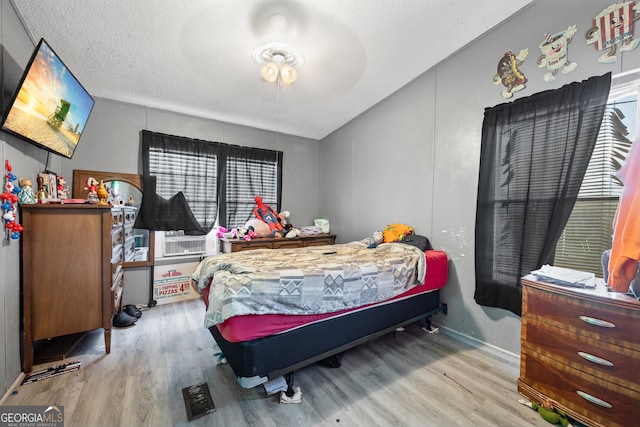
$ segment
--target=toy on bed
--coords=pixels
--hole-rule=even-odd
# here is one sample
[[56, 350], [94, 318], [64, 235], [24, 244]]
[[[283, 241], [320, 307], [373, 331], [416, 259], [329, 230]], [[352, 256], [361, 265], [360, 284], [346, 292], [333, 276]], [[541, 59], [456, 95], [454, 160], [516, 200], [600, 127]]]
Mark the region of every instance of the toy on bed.
[[365, 244], [366, 244], [368, 248], [375, 248], [376, 246], [384, 242], [383, 234], [382, 232], [378, 230], [373, 233], [372, 237], [368, 237], [362, 240], [361, 241]]
[[254, 214], [256, 218], [261, 220], [269, 226], [270, 230], [270, 237], [274, 237], [278, 231], [281, 235], [286, 235], [286, 232], [280, 222], [280, 217], [278, 213], [270, 206], [264, 203], [263, 202], [261, 196], [256, 196], [254, 199], [257, 205], [254, 209]]

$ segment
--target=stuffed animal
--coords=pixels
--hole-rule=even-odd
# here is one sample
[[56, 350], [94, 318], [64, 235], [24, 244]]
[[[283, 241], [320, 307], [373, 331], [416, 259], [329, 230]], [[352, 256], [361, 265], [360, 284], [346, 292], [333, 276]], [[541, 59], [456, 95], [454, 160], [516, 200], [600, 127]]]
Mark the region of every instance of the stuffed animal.
[[528, 406], [537, 411], [544, 420], [552, 424], [560, 424], [564, 427], [572, 427], [572, 425], [564, 412], [556, 408], [553, 408], [553, 404], [549, 401], [546, 401], [542, 403], [529, 402], [519, 398], [518, 402], [526, 406]]
[[226, 228], [221, 226], [217, 228], [216, 234], [219, 239], [224, 238], [229, 239], [234, 238], [236, 237], [237, 229], [233, 229], [229, 230]]
[[284, 230], [280, 221], [280, 217], [278, 213], [270, 206], [264, 203], [263, 202], [261, 196], [256, 196], [254, 199], [257, 205], [253, 212], [256, 218], [262, 220], [269, 226], [270, 230], [270, 236], [274, 237], [278, 231], [280, 234], [285, 235], [286, 231]]
[[245, 227], [241, 227], [236, 230], [236, 238], [240, 239], [244, 239], [246, 241], [250, 241], [254, 238], [257, 237], [256, 233], [252, 230]]
[[282, 223], [283, 228], [286, 232], [285, 237], [288, 238], [294, 238], [300, 235], [301, 231], [293, 226], [289, 221], [290, 213], [289, 211], [283, 211], [279, 213], [281, 225]]
[[289, 219], [290, 215], [290, 212], [288, 211], [283, 211], [279, 213], [281, 225], [286, 228], [287, 225], [290, 225]]
[[271, 231], [268, 225], [264, 221], [257, 219], [250, 219], [245, 223], [244, 227], [251, 231], [255, 233], [256, 237], [269, 237]]
[[372, 237], [368, 237], [362, 240], [363, 243], [367, 245], [368, 248], [373, 248], [377, 247], [377, 245], [382, 243], [384, 239], [383, 237], [383, 233], [382, 232], [378, 230], [373, 233]]
[[300, 230], [296, 228], [292, 227], [287, 231], [287, 232], [285, 236], [287, 238], [294, 238], [300, 235]]

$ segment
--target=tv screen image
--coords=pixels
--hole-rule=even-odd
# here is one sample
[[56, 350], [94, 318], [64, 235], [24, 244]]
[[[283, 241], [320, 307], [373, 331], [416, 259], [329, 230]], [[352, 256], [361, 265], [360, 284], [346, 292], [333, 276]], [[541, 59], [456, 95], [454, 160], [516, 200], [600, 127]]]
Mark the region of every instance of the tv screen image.
[[71, 158], [81, 137], [95, 102], [43, 38], [41, 38], [24, 72], [20, 85], [8, 107], [2, 123], [2, 129], [25, 140], [56, 154]]

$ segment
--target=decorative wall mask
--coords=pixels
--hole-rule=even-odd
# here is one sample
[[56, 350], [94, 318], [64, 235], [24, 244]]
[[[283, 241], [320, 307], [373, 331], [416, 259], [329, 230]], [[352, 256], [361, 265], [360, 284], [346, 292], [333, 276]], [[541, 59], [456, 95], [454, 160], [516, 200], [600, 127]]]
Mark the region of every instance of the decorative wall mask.
[[598, 58], [598, 62], [605, 63], [613, 63], [617, 61], [616, 50], [617, 52], [617, 43], [621, 44], [620, 51], [630, 51], [636, 49], [640, 41], [640, 39], [633, 39], [633, 24], [640, 16], [633, 13], [639, 10], [640, 6], [634, 5], [635, 1], [611, 4], [593, 19], [593, 27], [587, 31], [586, 36], [587, 44], [595, 44], [596, 50], [609, 50]]
[[545, 40], [539, 46], [542, 54], [537, 61], [539, 68], [546, 67], [548, 71], [544, 76], [545, 82], [551, 82], [555, 80], [555, 76], [561, 68], [563, 73], [569, 73], [579, 65], [575, 62], [571, 62], [568, 58], [568, 45], [571, 43], [573, 35], [578, 31], [576, 26], [572, 25], [565, 30], [552, 35], [545, 33]]
[[507, 51], [499, 61], [497, 67], [497, 72], [492, 81], [497, 85], [501, 83], [506, 87], [501, 93], [504, 98], [511, 98], [514, 92], [521, 90], [525, 88], [526, 78], [519, 68], [525, 60], [529, 53], [528, 49], [521, 50], [517, 56], [511, 51]]

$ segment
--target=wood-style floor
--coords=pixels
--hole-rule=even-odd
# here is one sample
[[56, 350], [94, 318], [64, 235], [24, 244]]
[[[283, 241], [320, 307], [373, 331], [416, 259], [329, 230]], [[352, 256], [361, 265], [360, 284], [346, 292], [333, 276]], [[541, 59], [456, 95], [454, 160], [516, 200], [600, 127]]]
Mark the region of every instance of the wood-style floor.
[[[298, 404], [280, 404], [278, 395], [267, 395], [262, 386], [251, 389], [241, 389], [229, 366], [216, 364], [214, 339], [203, 326], [204, 308], [200, 300], [158, 306], [146, 311], [136, 325], [130, 328], [113, 330], [111, 355], [104, 355], [103, 333], [99, 330], [87, 334], [66, 361], [81, 360], [83, 365], [78, 371], [16, 387], [17, 393], [8, 397], [3, 405], [64, 405], [65, 426], [101, 427], [114, 426], [271, 426], [275, 427], [340, 426], [549, 426], [536, 412], [518, 403], [516, 384], [519, 371], [518, 361], [496, 353], [472, 347], [444, 334], [427, 334], [419, 323], [346, 352], [340, 368], [334, 369], [314, 365], [296, 372], [295, 381], [302, 391], [302, 402]], [[188, 422], [181, 389], [203, 382], [208, 383], [217, 411]], [[37, 366], [33, 370], [64, 363], [59, 361]]]

